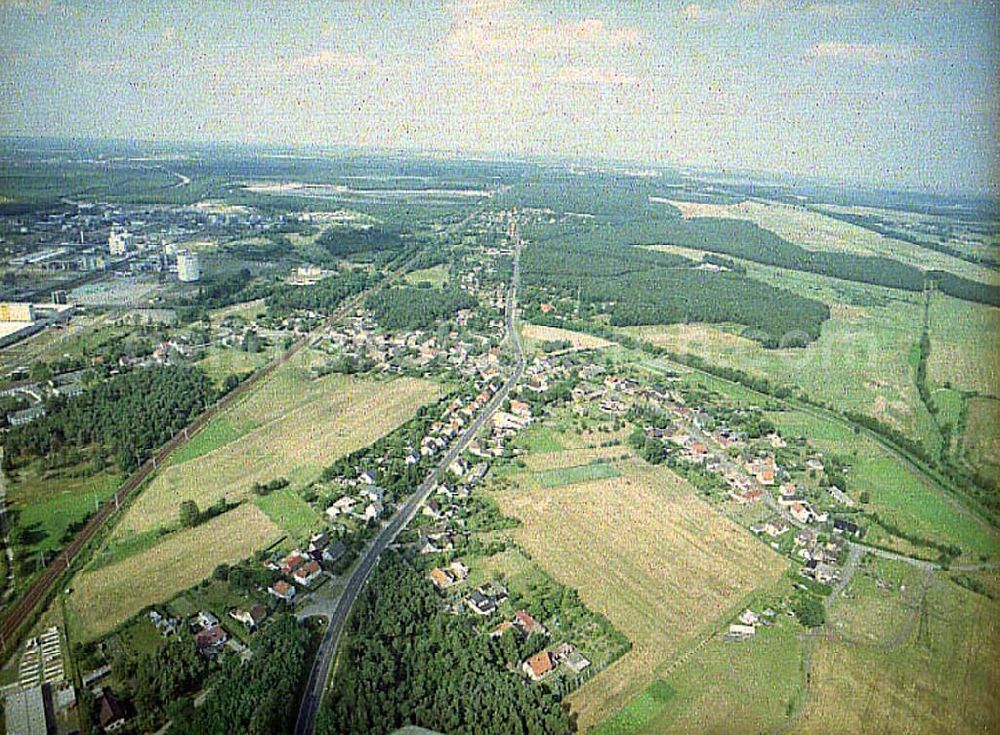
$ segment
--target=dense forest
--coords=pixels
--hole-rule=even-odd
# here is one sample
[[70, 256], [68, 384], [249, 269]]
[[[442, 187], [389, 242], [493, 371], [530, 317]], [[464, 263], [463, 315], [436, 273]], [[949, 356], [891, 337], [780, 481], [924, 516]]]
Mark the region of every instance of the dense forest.
[[716, 218], [674, 219], [663, 219], [658, 227], [658, 242], [709, 251], [742, 258], [767, 265], [809, 272], [846, 280], [912, 291], [922, 291], [929, 280], [934, 281], [942, 292], [959, 299], [1000, 306], [1000, 287], [974, 281], [941, 271], [926, 271], [890, 258], [829, 251], [811, 251], [790, 243], [777, 235], [748, 221]]
[[621, 245], [602, 245], [581, 238], [545, 242], [528, 246], [522, 257], [525, 284], [542, 288], [551, 297], [579, 298], [582, 305], [609, 315], [611, 325], [618, 326], [695, 322], [734, 322], [750, 327], [746, 335], [769, 347], [804, 345], [818, 337], [823, 322], [829, 318], [829, 306], [752, 279], [737, 271], [715, 272], [695, 269], [695, 262], [681, 256]]
[[210, 379], [197, 367], [168, 365], [146, 368], [113, 377], [90, 388], [73, 398], [53, 397], [46, 404], [47, 415], [29, 424], [12, 428], [3, 438], [5, 467], [11, 468], [20, 460], [34, 456], [45, 457], [67, 446], [81, 447], [96, 444], [113, 453], [120, 468], [127, 473], [133, 471], [158, 447], [186, 425], [216, 398], [216, 394]]
[[381, 327], [391, 330], [434, 329], [444, 320], [454, 316], [459, 309], [473, 308], [477, 303], [475, 297], [459, 288], [451, 287], [442, 289], [402, 286], [376, 292], [367, 299], [366, 305], [372, 312]]
[[309, 671], [308, 661], [311, 633], [291, 615], [282, 615], [274, 620], [252, 639], [250, 646], [253, 656], [244, 663], [238, 655], [226, 656], [222, 669], [204, 701], [199, 707], [173, 713], [174, 719], [168, 735], [200, 735], [204, 733], [245, 733], [249, 735], [278, 735], [291, 732], [295, 723], [301, 687]]
[[476, 636], [461, 619], [442, 610], [440, 600], [430, 584], [401, 557], [386, 553], [368, 585], [363, 589], [347, 625], [341, 649], [341, 659], [321, 713], [318, 731], [323, 735], [336, 735], [390, 733], [402, 726], [414, 724], [448, 734], [473, 732], [483, 735], [551, 735], [571, 732], [569, 717], [546, 687], [526, 685], [524, 678], [506, 669], [484, 636]]
[[338, 259], [362, 254], [366, 255], [386, 251], [400, 250], [403, 246], [402, 238], [399, 232], [381, 228], [358, 229], [352, 228], [338, 228], [334, 227], [327, 230], [317, 238], [315, 244], [328, 254], [332, 261]]
[[359, 293], [375, 283], [378, 279], [378, 275], [370, 275], [364, 271], [356, 270], [342, 274], [332, 275], [312, 285], [275, 288], [265, 301], [271, 314], [281, 315], [296, 309], [306, 309], [330, 315], [346, 299]]

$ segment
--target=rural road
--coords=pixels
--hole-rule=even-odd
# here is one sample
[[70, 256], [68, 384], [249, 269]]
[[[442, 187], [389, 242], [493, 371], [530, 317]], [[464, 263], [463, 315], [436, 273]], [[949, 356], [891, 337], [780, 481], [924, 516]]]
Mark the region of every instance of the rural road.
[[402, 505], [368, 548], [352, 572], [342, 593], [329, 613], [329, 624], [320, 643], [300, 705], [294, 735], [314, 735], [318, 711], [346, 620], [357, 597], [382, 553], [414, 517], [435, 486], [439, 477], [464, 449], [507, 398], [512, 388], [521, 379], [525, 366], [525, 360], [519, 335], [515, 329], [516, 305], [516, 292], [519, 275], [520, 239], [515, 250], [510, 296], [507, 302], [506, 322], [516, 360], [515, 369], [501, 388], [455, 442], [424, 481]]

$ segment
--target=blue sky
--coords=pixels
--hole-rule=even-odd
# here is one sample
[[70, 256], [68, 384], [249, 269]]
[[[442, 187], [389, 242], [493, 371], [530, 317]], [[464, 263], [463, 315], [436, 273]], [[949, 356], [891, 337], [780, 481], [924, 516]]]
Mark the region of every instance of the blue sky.
[[689, 0], [685, 2], [519, 2], [515, 0], [439, 0], [435, 2], [185, 2], [62, 2], [58, 0], [0, 0], [0, 134], [339, 145], [520, 155], [540, 154], [629, 159], [686, 166], [775, 171], [944, 191], [998, 192], [1000, 11], [993, 0]]

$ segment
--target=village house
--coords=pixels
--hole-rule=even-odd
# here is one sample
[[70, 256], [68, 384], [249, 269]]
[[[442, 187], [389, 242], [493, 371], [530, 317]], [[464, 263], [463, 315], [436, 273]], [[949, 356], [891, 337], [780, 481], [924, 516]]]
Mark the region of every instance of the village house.
[[310, 560], [299, 567], [292, 575], [295, 582], [302, 585], [307, 586], [311, 585], [321, 575], [322, 570], [319, 564], [315, 560]]
[[516, 634], [517, 629], [513, 622], [505, 620], [499, 624], [490, 632], [489, 637], [492, 639], [496, 639], [501, 637], [509, 630], [513, 630]]
[[273, 585], [268, 588], [268, 592], [277, 598], [287, 603], [291, 603], [294, 599], [296, 594], [296, 588], [291, 584], [283, 580], [278, 580]]
[[254, 630], [267, 618], [267, 609], [262, 605], [256, 604], [248, 610], [237, 608], [229, 611], [229, 616], [234, 620], [241, 623], [250, 630]]
[[524, 610], [521, 610], [515, 613], [515, 619], [514, 624], [527, 636], [533, 634], [547, 634], [546, 628], [534, 618], [531, 614]]
[[428, 575], [434, 585], [440, 589], [447, 589], [455, 584], [455, 580], [453, 576], [449, 571], [436, 567], [431, 569]]
[[478, 614], [484, 616], [489, 615], [496, 611], [496, 601], [491, 597], [476, 589], [466, 601], [469, 608]]
[[117, 732], [125, 728], [127, 720], [127, 710], [124, 703], [120, 700], [109, 690], [105, 689], [95, 704], [98, 711], [98, 719], [102, 730], [106, 733], [112, 733]]
[[280, 566], [282, 573], [289, 575], [293, 573], [301, 566], [307, 562], [307, 557], [298, 550], [294, 550], [283, 559]]
[[776, 538], [788, 531], [791, 526], [785, 519], [779, 517], [770, 520], [765, 523], [763, 527], [764, 532], [770, 536]]
[[228, 640], [228, 636], [224, 629], [219, 625], [215, 625], [200, 631], [195, 635], [195, 642], [199, 652], [206, 655], [211, 655]]
[[547, 651], [542, 651], [525, 660], [522, 665], [522, 670], [531, 680], [536, 682], [541, 680], [546, 675], [553, 670], [555, 663], [551, 654]]

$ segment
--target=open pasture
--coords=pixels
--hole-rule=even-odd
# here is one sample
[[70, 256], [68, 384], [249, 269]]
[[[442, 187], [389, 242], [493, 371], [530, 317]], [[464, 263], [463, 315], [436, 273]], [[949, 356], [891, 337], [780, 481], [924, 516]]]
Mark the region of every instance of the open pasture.
[[[876, 645], [835, 640], [818, 642], [812, 661], [810, 694], [802, 716], [791, 732], [806, 733], [866, 732], [907, 735], [930, 732], [954, 734], [994, 732], [1000, 720], [1000, 702], [995, 695], [1000, 688], [1000, 665], [995, 654], [1000, 642], [1000, 603], [958, 586], [943, 576], [936, 576], [927, 594], [926, 606], [917, 600], [890, 616], [871, 616], [866, 626], [881, 643]], [[859, 597], [872, 591], [859, 588], [856, 593]]]

